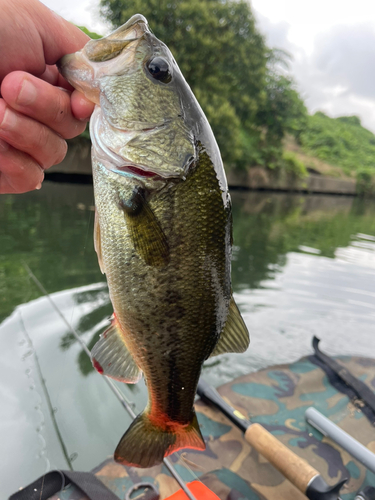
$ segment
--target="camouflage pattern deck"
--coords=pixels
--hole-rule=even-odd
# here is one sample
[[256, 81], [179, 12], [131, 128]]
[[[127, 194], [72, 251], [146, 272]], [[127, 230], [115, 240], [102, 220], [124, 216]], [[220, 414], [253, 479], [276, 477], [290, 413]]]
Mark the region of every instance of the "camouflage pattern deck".
[[[318, 470], [328, 484], [334, 484], [347, 475], [351, 478], [341, 492], [342, 500], [354, 500], [355, 494], [363, 487], [375, 484], [375, 475], [328, 438], [324, 437], [305, 422], [304, 413], [309, 406], [313, 406], [368, 448], [375, 453], [375, 429], [363, 414], [359, 406], [350, 401], [347, 396], [339, 392], [331, 386], [324, 372], [306, 357], [293, 364], [274, 366], [236, 379], [218, 389], [224, 399], [254, 422], [260, 423], [285, 445], [307, 461]], [[204, 452], [181, 451], [169, 457], [179, 473], [187, 483], [199, 477], [221, 500], [302, 500], [307, 498], [246, 443], [241, 432], [226, 418], [219, 411], [199, 400], [196, 404], [198, 418], [207, 447]], [[141, 482], [152, 482], [157, 486], [162, 500], [178, 490], [178, 485], [163, 465], [147, 469], [128, 468], [117, 464], [109, 458], [93, 471], [120, 499], [124, 499], [126, 491], [134, 484]], [[336, 359], [375, 391], [375, 360], [357, 357], [340, 357]], [[52, 500], [87, 500], [71, 486], [63, 492], [54, 496]]]

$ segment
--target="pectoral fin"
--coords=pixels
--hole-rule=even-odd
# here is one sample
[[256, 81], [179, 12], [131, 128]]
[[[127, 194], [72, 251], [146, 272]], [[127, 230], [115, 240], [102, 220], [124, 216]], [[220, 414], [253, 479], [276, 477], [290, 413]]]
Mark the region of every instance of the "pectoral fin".
[[169, 261], [169, 248], [167, 240], [158, 220], [148, 203], [141, 188], [135, 188], [132, 195], [129, 200], [120, 200], [120, 206], [123, 211], [132, 241], [135, 249], [148, 265], [156, 267], [165, 266]]
[[105, 272], [102, 256], [101, 245], [101, 243], [100, 228], [98, 214], [97, 215], [97, 210], [95, 209], [94, 231], [94, 247], [97, 254], [99, 266], [102, 273], [103, 275]]
[[116, 319], [112, 318], [110, 327], [101, 335], [99, 340], [94, 346], [91, 352], [91, 357], [94, 368], [100, 373], [120, 381], [127, 383], [136, 383], [140, 380], [142, 373], [125, 344], [123, 336], [119, 330]]
[[210, 357], [226, 353], [243, 353], [248, 347], [250, 342], [249, 333], [233, 297], [232, 297], [230, 302], [227, 320], [224, 328], [220, 336], [219, 340]]

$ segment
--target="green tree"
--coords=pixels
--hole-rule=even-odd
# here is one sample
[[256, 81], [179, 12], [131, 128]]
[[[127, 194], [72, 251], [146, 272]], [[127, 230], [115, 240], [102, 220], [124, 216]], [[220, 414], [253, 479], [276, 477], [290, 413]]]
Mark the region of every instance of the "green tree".
[[322, 160], [341, 167], [346, 174], [354, 177], [359, 169], [359, 178], [361, 185], [366, 184], [367, 180], [375, 176], [375, 136], [373, 133], [362, 126], [359, 118], [355, 116], [346, 116], [335, 118], [331, 118], [321, 112], [317, 112], [313, 116], [309, 116], [306, 128], [300, 135], [300, 142], [305, 152], [318, 157]]
[[207, 116], [218, 142], [225, 162], [228, 166], [244, 158], [243, 128], [247, 135], [259, 137], [259, 132], [256, 117], [260, 105], [266, 96], [264, 89], [266, 70], [266, 48], [263, 38], [257, 30], [249, 4], [245, 1], [205, 0], [102, 0], [101, 4], [102, 14], [116, 27], [127, 21], [129, 17], [138, 12], [143, 14], [148, 20], [155, 35], [168, 45]]
[[288, 64], [289, 54], [281, 50], [273, 49], [268, 52], [267, 57], [268, 62], [264, 89], [266, 96], [260, 105], [257, 113], [256, 120], [257, 124], [261, 127], [263, 132], [261, 141], [259, 146], [262, 151], [263, 160], [268, 167], [283, 166], [282, 140], [286, 133], [293, 135], [298, 141], [301, 134], [306, 127], [308, 115], [306, 107], [298, 92], [295, 87], [295, 83], [291, 77], [285, 75], [283, 70], [288, 68]]

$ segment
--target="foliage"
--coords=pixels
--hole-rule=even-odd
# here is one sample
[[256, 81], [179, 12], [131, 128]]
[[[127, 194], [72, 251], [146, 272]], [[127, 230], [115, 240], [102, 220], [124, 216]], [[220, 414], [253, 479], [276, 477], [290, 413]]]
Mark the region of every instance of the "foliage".
[[277, 74], [275, 62], [281, 62], [285, 55], [279, 51], [270, 51], [265, 45], [263, 38], [257, 30], [249, 3], [243, 0], [101, 0], [102, 15], [116, 27], [122, 25], [131, 16], [139, 12], [146, 16], [155, 35], [168, 45], [208, 118], [220, 147], [226, 167], [237, 166], [244, 168], [255, 164], [266, 165], [280, 161], [282, 153], [281, 140], [286, 131], [292, 132], [298, 129], [296, 116], [302, 124], [301, 116], [306, 113], [303, 103], [294, 89], [292, 81]]
[[356, 185], [357, 189], [357, 193], [361, 196], [375, 196], [375, 168], [362, 167], [357, 170], [356, 175], [357, 184]]
[[92, 39], [99, 39], [103, 36], [91, 31], [89, 31], [86, 27], [82, 26], [79, 26], [77, 25], [78, 28], [86, 34]]
[[308, 174], [307, 170], [303, 162], [299, 160], [293, 152], [289, 151], [284, 151], [282, 157], [284, 169], [294, 175], [295, 177], [302, 178], [306, 177]]
[[362, 169], [362, 174], [358, 173], [364, 183], [367, 173], [371, 171], [373, 176], [375, 173], [375, 135], [371, 132], [362, 126], [359, 118], [355, 116], [331, 118], [321, 112], [317, 112], [313, 116], [309, 116], [306, 129], [300, 134], [299, 139], [304, 151], [332, 164], [340, 166], [346, 174], [354, 176], [358, 169]]
[[[263, 134], [260, 146], [263, 151], [263, 155], [266, 166], [282, 166], [284, 162], [282, 160], [282, 149], [281, 142], [286, 133], [293, 135], [298, 139], [307, 122], [307, 110], [302, 100], [294, 87], [294, 83], [292, 79], [279, 73], [275, 64], [275, 56], [273, 50], [269, 55], [270, 64], [268, 65], [265, 80], [265, 88], [266, 98], [261, 104], [258, 111], [256, 119], [258, 124], [263, 130]], [[280, 57], [280, 53], [276, 61], [280, 63]]]

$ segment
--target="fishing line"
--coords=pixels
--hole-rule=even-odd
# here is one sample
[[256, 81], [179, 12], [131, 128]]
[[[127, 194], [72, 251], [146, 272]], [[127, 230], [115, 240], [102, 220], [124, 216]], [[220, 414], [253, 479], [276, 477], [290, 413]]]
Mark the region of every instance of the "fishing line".
[[[92, 219], [92, 212], [95, 211], [94, 200], [92, 197], [92, 203], [89, 207], [90, 214], [89, 215], [87, 226], [85, 239], [83, 247], [83, 253], [82, 251], [83, 256], [85, 255], [85, 251], [86, 251], [89, 233], [91, 221]], [[76, 304], [74, 304], [73, 308], [72, 306], [71, 318], [71, 322], [72, 324], [73, 320], [75, 309]], [[92, 209], [93, 207], [93, 211]]]
[[[85, 352], [91, 360], [91, 353], [74, 328], [69, 323], [50, 295], [25, 262], [22, 263], [22, 264], [35, 284], [48, 300], [54, 309], [67, 327], [73, 334], [76, 339], [80, 344]], [[109, 387], [121, 403], [133, 420], [136, 416], [135, 412], [133, 411], [134, 403], [128, 400], [115, 385], [112, 380], [105, 376], [103, 378]], [[197, 500], [195, 496], [191, 492], [182, 478], [176, 470], [168, 458], [164, 458], [163, 463], [177, 482], [181, 488], [190, 500]]]
[[[21, 310], [19, 308], [19, 319], [24, 336], [26, 339], [27, 345], [30, 350], [29, 352], [33, 355], [36, 368], [44, 394], [51, 417], [53, 425], [62, 449], [63, 454], [70, 469], [73, 470], [70, 458], [68, 454], [67, 449], [61, 435], [56, 419], [52, 404], [39, 361], [37, 354], [32, 341], [26, 329]], [[40, 430], [45, 424], [45, 415], [40, 407], [40, 412], [42, 416], [42, 420], [39, 426]], [[50, 462], [47, 456], [45, 457], [46, 463], [46, 470], [50, 470]], [[43, 437], [44, 444], [40, 455], [42, 455], [45, 449], [46, 441]], [[36, 381], [33, 375], [32, 378], [32, 382], [36, 387]], [[42, 401], [41, 395], [36, 391], [41, 401]], [[28, 353], [21, 358], [24, 360]], [[32, 373], [31, 368], [29, 373]], [[39, 405], [35, 408], [37, 409]]]
[[[179, 461], [183, 463], [183, 467], [187, 469], [195, 480], [199, 481], [200, 483], [204, 484], [191, 467], [190, 468], [189, 462], [192, 463], [185, 457], [184, 457], [182, 452], [177, 452], [178, 458], [179, 456]], [[203, 467], [202, 469], [201, 467], [202, 471], [206, 472], [206, 471]]]

